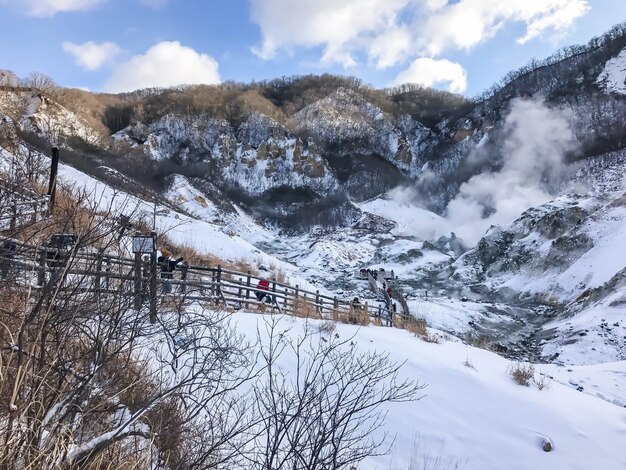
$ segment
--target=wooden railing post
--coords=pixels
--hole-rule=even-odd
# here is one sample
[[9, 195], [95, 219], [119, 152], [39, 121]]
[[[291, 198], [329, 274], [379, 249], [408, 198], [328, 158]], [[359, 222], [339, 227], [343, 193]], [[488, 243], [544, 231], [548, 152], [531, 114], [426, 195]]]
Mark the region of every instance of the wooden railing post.
[[316, 300], [315, 298], [316, 310], [319, 315], [320, 313], [321, 315], [322, 311], [320, 304], [320, 299], [319, 290], [316, 290]]
[[105, 279], [104, 288], [108, 290], [110, 286], [111, 261], [111, 260], [110, 256], [106, 255], [104, 255], [105, 270]]
[[218, 265], [216, 275], [216, 294], [218, 297], [217, 302], [219, 302], [219, 298], [223, 297], [222, 296], [221, 285], [222, 269], [221, 265]]
[[186, 284], [188, 273], [188, 268], [189, 268], [187, 264], [183, 264], [181, 267], [181, 277], [180, 292], [183, 294], [187, 293], [186, 292], [187, 285]]
[[157, 311], [157, 263], [156, 252], [153, 251], [150, 255], [150, 269], [149, 292], [150, 323], [156, 323]]
[[94, 288], [96, 291], [96, 295], [99, 296], [101, 287], [101, 275], [103, 260], [103, 255], [101, 251], [98, 255], [96, 267], [96, 274], [94, 280]]
[[142, 258], [140, 253], [135, 253], [134, 266], [134, 307], [137, 311], [140, 309], [142, 302]]
[[45, 283], [46, 258], [46, 250], [42, 249], [39, 254], [39, 260], [38, 278], [37, 282], [38, 286], [43, 287]]
[[[250, 271], [247, 271], [246, 290], [246, 300], [248, 300], [250, 297], [251, 276], [251, 275]], [[249, 307], [249, 303], [247, 302], [245, 304], [245, 308], [248, 309]]]
[[283, 304], [285, 311], [287, 310], [288, 302], [288, 290], [286, 287], [284, 290], [284, 295]]
[[333, 307], [334, 309], [338, 309], [339, 305], [339, 302], [337, 296], [334, 296], [333, 301]]

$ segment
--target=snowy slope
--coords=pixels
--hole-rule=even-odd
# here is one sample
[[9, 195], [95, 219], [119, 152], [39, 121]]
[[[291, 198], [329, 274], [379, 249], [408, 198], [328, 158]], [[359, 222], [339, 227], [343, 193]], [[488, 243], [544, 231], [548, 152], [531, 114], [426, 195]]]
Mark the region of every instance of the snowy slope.
[[[581, 469], [598, 468], [614, 470], [626, 467], [626, 455], [623, 451], [623, 441], [626, 436], [626, 409], [611, 402], [618, 395], [626, 396], [626, 361], [608, 366], [560, 368], [554, 366], [538, 367], [540, 371], [555, 378], [546, 389], [539, 391], [536, 386], [524, 387], [514, 383], [507, 372], [508, 362], [495, 354], [454, 341], [432, 344], [417, 339], [405, 331], [390, 328], [362, 327], [338, 324], [336, 332], [342, 339], [352, 338], [360, 350], [375, 350], [389, 353], [392, 360], [406, 361], [402, 371], [403, 375], [427, 384], [423, 399], [413, 403], [392, 404], [389, 408], [385, 430], [396, 437], [391, 455], [368, 459], [358, 468], [367, 470], [408, 469], [413, 456], [419, 463], [415, 468], [422, 468], [423, 461], [441, 456], [440, 468], [454, 468], [456, 462], [465, 470], [511, 469]], [[265, 321], [263, 316], [238, 313], [233, 316], [238, 329], [251, 338], [255, 337], [258, 323]], [[286, 318], [281, 321], [279, 331], [292, 338], [302, 334], [305, 320]], [[279, 362], [285, 371], [293, 371], [295, 358], [285, 351]], [[552, 440], [556, 449], [548, 454], [540, 448], [544, 435]], [[593, 395], [577, 391], [570, 381], [594, 390]], [[415, 451], [414, 445], [417, 440], [422, 441]], [[474, 368], [463, 365], [467, 360]]]
[[626, 49], [624, 49], [614, 58], [606, 62], [604, 69], [597, 79], [597, 82], [600, 87], [608, 93], [626, 94]]
[[395, 222], [397, 226], [391, 233], [401, 235], [415, 236], [426, 240], [430, 240], [445, 233], [444, 220], [441, 216], [422, 208], [407, 200], [392, 199], [391, 197], [380, 197], [356, 205], [362, 210], [379, 216]]

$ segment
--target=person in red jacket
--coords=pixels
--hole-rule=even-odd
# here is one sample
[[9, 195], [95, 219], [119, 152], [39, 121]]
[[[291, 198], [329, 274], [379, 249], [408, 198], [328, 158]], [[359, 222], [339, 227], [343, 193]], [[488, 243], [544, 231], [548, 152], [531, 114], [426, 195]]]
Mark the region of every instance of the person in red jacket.
[[[269, 291], [269, 281], [264, 279], [259, 280], [259, 281], [257, 285], [257, 289], [267, 291]], [[255, 294], [258, 300], [261, 301], [267, 296], [269, 301], [269, 297], [267, 293], [257, 291]]]

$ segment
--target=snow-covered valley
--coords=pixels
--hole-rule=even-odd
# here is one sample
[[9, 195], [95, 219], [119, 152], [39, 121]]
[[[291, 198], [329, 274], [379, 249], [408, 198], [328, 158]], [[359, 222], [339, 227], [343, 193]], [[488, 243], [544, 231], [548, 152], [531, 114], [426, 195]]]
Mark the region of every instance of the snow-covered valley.
[[[241, 117], [159, 110], [137, 116], [103, 136], [78, 114], [42, 96], [19, 90], [6, 93], [0, 101], [0, 171], [9, 177], [36, 160], [44, 170], [32, 179], [43, 188], [50, 163], [47, 147], [52, 126], [61, 149], [58, 185], [83, 196], [96, 214], [117, 213], [167, 239], [173, 249], [192, 251], [244, 273], [250, 270], [281, 278], [281, 282], [350, 303], [355, 297], [373, 311], [398, 308], [429, 327], [421, 335], [402, 328], [377, 326], [381, 318], [360, 326], [337, 321], [268, 314], [265, 306], [254, 312], [217, 297], [199, 307], [200, 317], [224, 316], [240, 337], [236, 341], [261, 347], [248, 355], [259, 358], [264, 344], [272, 342], [263, 326], [277, 320], [276, 338], [293, 346], [304, 332], [313, 332], [306, 342], [309, 348], [345, 340], [355, 352], [375, 351], [402, 365], [398, 376], [427, 385], [420, 400], [385, 404], [385, 421], [375, 433], [388, 434], [389, 453], [359, 461], [358, 469], [626, 469], [626, 462], [626, 318], [626, 142], [623, 138], [625, 49], [610, 42], [600, 59], [592, 49], [587, 66], [566, 58], [556, 71], [568, 87], [553, 85], [541, 67], [531, 82], [523, 73], [492, 96], [463, 106], [428, 127], [384, 94], [339, 86], [323, 96], [282, 109], [273, 102], [267, 113], [244, 107]], [[172, 354], [189, 339], [166, 331], [149, 334], [145, 351]], [[299, 347], [285, 348], [276, 363], [278, 377], [299, 384], [294, 356]], [[527, 386], [517, 384], [512, 375], [520, 366], [533, 369]], [[119, 237], [118, 255], [133, 256], [130, 233]], [[176, 379], [183, 369], [166, 362]], [[154, 374], [162, 373], [147, 357]], [[123, 417], [133, 408], [123, 404]], [[50, 409], [51, 416], [65, 405]]]

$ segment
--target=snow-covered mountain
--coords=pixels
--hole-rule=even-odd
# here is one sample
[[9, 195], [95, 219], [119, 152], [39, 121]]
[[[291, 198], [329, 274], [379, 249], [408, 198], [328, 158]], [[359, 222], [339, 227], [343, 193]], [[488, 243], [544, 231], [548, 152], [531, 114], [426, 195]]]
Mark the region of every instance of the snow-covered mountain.
[[[620, 311], [621, 274], [626, 266], [619, 247], [625, 236], [622, 199], [626, 153], [624, 74], [626, 27], [622, 24], [586, 45], [569, 48], [511, 74], [478, 99], [470, 100], [446, 93], [409, 86], [390, 90], [374, 90], [353, 79], [328, 76], [284, 79], [247, 85], [228, 84], [214, 87], [187, 87], [121, 95], [100, 95], [61, 89], [52, 94], [8, 84], [0, 99], [5, 141], [24, 139], [46, 153], [49, 141], [62, 145], [62, 159], [96, 178], [143, 198], [155, 190], [185, 216], [213, 225], [221, 235], [240, 237], [246, 247], [289, 262], [303, 277], [339, 291], [368, 295], [367, 286], [354, 280], [353, 271], [363, 266], [393, 269], [409, 301], [420, 314], [451, 332], [490, 334], [498, 345], [518, 354], [533, 349], [533, 356], [552, 357], [566, 344], [590, 340], [589, 327], [566, 322], [605, 308]], [[455, 313], [447, 326], [433, 313], [449, 307], [458, 310], [455, 299], [466, 298], [464, 307], [477, 313], [464, 321]], [[611, 344], [606, 355], [612, 359], [624, 359], [624, 352], [618, 344]], [[533, 327], [519, 336], [508, 334], [520, 320]], [[621, 326], [606, 335], [618, 342]], [[598, 325], [610, 322], [599, 313]]]
[[[335, 324], [333, 334], [360, 350], [387, 351], [392, 359], [406, 363], [401, 374], [430, 384], [422, 401], [390, 405], [383, 430], [399, 436], [390, 455], [364, 460], [363, 468], [411, 468], [411, 461], [427, 462], [433, 448], [433, 468], [447, 464], [452, 468], [622, 468], [626, 379], [626, 132], [626, 26], [621, 25], [585, 47], [576, 47], [516, 72], [476, 101], [415, 87], [376, 91], [350, 79], [326, 76], [278, 80], [261, 84], [179, 88], [122, 95], [97, 95], [59, 90], [51, 95], [10, 83], [0, 95], [0, 171], [10, 173], [23, 164], [43, 183], [50, 143], [61, 145], [60, 183], [84, 189], [102, 207], [132, 208], [133, 216], [181, 246], [218, 257], [222, 262], [278, 272], [292, 284], [347, 299], [357, 297], [375, 308], [384, 299], [356, 274], [362, 267], [394, 274], [375, 282], [379, 288], [389, 287], [404, 298], [413, 316], [425, 319], [436, 343], [426, 343], [399, 329]], [[320, 320], [282, 318], [281, 342], [313, 327], [320, 342], [327, 340]], [[536, 362], [538, 382], [521, 388], [511, 380], [508, 359]], [[230, 320], [247, 339], [259, 337], [259, 325], [277, 318], [238, 311]], [[293, 359], [288, 353], [280, 359], [283, 373], [293, 374]], [[549, 454], [541, 450], [547, 439], [554, 447]]]

